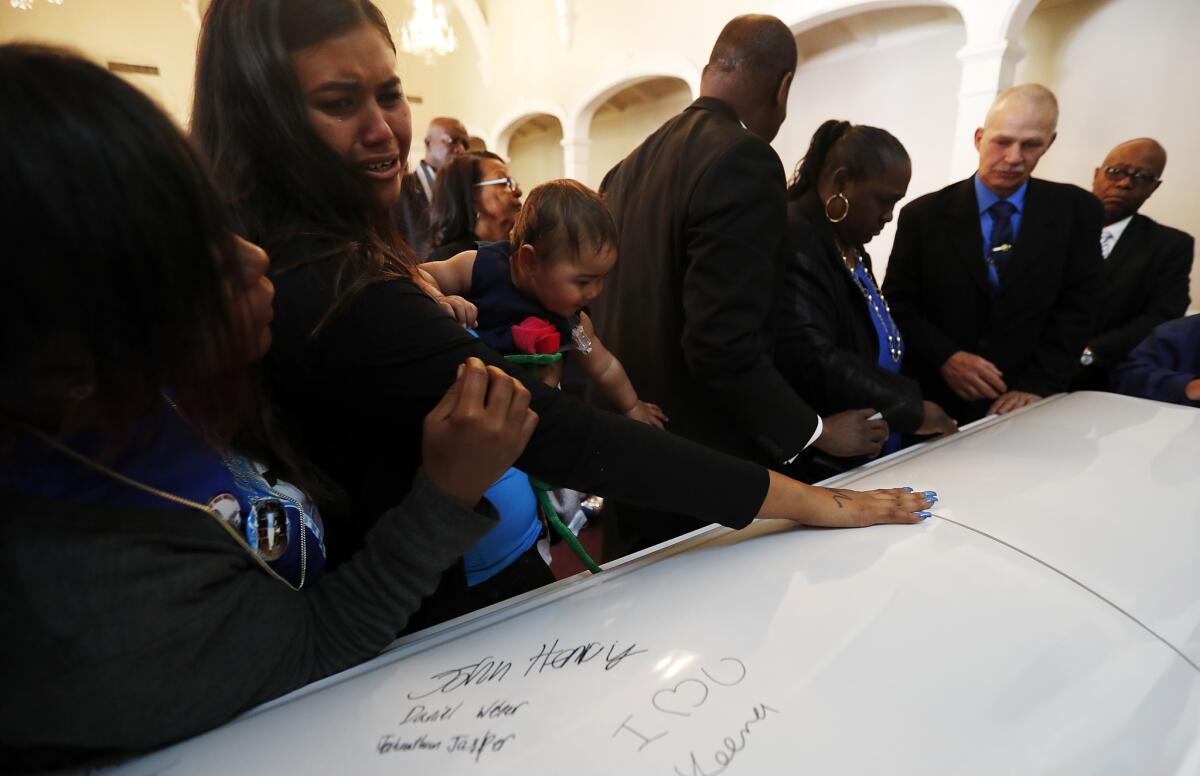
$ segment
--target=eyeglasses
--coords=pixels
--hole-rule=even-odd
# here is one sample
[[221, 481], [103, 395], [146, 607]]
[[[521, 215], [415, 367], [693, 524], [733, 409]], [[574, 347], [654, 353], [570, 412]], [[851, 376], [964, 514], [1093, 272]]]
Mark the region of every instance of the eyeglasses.
[[1104, 168], [1103, 172], [1108, 180], [1116, 182], [1128, 177], [1134, 185], [1148, 185], [1160, 181], [1155, 175], [1148, 173], [1137, 172], [1129, 168], [1112, 166]]
[[481, 187], [491, 185], [505, 185], [510, 191], [515, 192], [519, 189], [519, 185], [512, 177], [506, 177], [504, 178], [500, 178], [492, 179], [475, 183], [475, 187]]

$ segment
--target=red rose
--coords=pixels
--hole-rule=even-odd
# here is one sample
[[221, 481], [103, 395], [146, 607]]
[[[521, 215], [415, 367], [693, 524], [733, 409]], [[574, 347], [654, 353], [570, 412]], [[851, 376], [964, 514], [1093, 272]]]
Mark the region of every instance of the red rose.
[[561, 338], [558, 329], [547, 320], [532, 316], [527, 318], [519, 324], [512, 326], [512, 334], [515, 347], [523, 353], [532, 354], [552, 354], [558, 352]]

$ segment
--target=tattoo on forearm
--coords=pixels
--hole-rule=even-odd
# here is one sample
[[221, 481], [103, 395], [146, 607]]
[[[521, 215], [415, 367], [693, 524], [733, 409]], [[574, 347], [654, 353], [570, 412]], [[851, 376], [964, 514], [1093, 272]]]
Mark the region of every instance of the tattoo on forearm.
[[832, 497], [840, 510], [846, 506], [841, 502], [852, 502], [853, 499], [847, 492], [839, 490], [835, 490]]

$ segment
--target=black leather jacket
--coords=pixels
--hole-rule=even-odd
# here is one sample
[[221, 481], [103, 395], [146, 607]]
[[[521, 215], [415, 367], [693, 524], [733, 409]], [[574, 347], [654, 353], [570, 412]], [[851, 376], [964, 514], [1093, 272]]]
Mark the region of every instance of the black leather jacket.
[[[848, 410], [871, 407], [882, 413], [893, 432], [912, 433], [922, 424], [924, 414], [920, 389], [915, 381], [877, 366], [879, 343], [864, 297], [845, 268], [815, 190], [788, 202], [790, 252], [780, 277], [774, 317], [776, 366], [801, 397], [824, 416]], [[872, 275], [870, 258], [862, 251], [865, 267]]]

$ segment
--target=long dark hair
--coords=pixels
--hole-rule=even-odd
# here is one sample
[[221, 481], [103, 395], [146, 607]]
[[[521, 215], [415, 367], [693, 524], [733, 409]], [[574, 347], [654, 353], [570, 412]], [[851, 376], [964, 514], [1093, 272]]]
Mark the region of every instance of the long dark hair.
[[216, 433], [229, 433], [247, 418], [250, 401], [243, 377], [249, 346], [232, 322], [226, 281], [238, 268], [230, 222], [203, 164], [174, 124], [137, 89], [101, 68], [62, 50], [30, 45], [0, 45], [0, 203], [6, 223], [0, 287], [0, 412], [6, 417], [70, 429], [70, 413], [49, 394], [68, 386], [97, 410], [103, 432], [120, 435], [161, 401], [161, 391], [169, 388], [188, 415]]
[[317, 135], [311, 125], [289, 54], [368, 24], [378, 30], [395, 50], [384, 16], [370, 0], [214, 0], [206, 13], [199, 42], [191, 134], [211, 160], [216, 180], [231, 207], [243, 234], [269, 250], [299, 236], [314, 237], [325, 249], [305, 260], [342, 260], [337, 283], [337, 300], [318, 326], [318, 330], [367, 284], [407, 276], [413, 260], [410, 251], [391, 224], [371, 222], [372, 201], [358, 178]]
[[435, 182], [430, 210], [430, 225], [429, 229], [431, 244], [434, 248], [474, 237], [475, 215], [475, 184], [482, 180], [482, 164], [484, 160], [504, 161], [498, 154], [482, 151], [457, 155], [447, 162], [438, 173]]
[[909, 155], [898, 139], [884, 129], [863, 125], [853, 125], [848, 121], [828, 120], [817, 129], [804, 156], [797, 165], [793, 178], [788, 188], [789, 199], [796, 199], [816, 188], [822, 176], [831, 171], [845, 167], [853, 179], [858, 180], [882, 173], [896, 164], [909, 162]]

